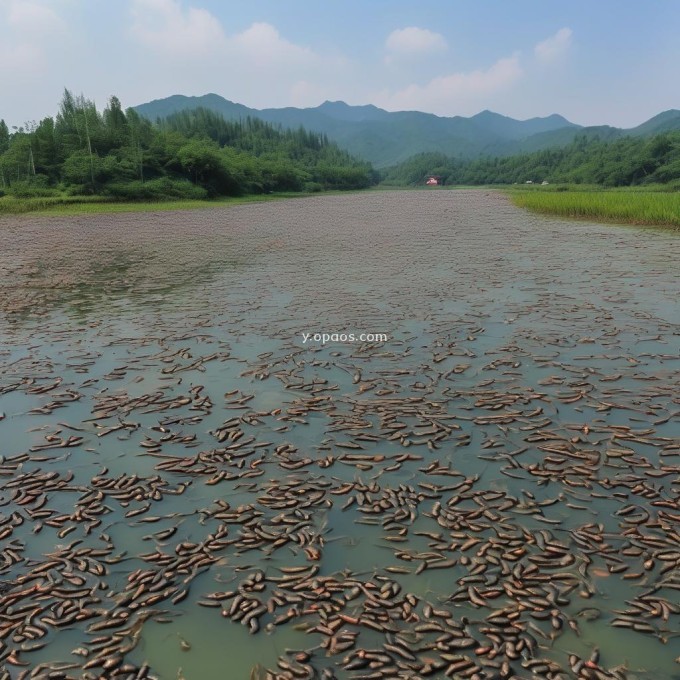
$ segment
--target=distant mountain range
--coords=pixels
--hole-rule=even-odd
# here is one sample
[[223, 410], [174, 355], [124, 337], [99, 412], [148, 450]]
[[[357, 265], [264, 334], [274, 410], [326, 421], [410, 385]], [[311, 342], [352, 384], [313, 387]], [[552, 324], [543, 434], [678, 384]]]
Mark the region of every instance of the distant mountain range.
[[680, 110], [665, 111], [634, 128], [624, 129], [607, 126], [582, 127], [557, 114], [521, 121], [486, 110], [471, 117], [443, 117], [415, 111], [389, 112], [372, 105], [351, 106], [343, 102], [326, 102], [315, 108], [254, 109], [227, 100], [215, 93], [197, 97], [175, 95], [134, 107], [139, 114], [151, 120], [166, 117], [175, 112], [202, 107], [220, 113], [227, 120], [243, 119], [249, 116], [288, 128], [304, 127], [309, 130], [324, 133], [341, 147], [379, 167], [394, 165], [420, 152], [438, 151], [454, 157], [504, 156], [570, 144], [576, 135], [597, 136], [604, 140], [612, 140], [626, 135], [645, 136], [672, 130], [680, 130]]

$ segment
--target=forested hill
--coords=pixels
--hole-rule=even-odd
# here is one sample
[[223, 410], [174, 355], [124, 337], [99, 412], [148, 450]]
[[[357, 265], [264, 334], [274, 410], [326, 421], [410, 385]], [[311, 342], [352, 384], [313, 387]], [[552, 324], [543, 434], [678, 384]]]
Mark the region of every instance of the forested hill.
[[667, 184], [669, 188], [680, 189], [680, 132], [669, 132], [648, 137], [627, 137], [608, 141], [581, 135], [567, 146], [509, 157], [463, 160], [436, 153], [419, 154], [385, 172], [383, 182], [397, 186], [422, 185], [430, 175], [439, 176], [444, 184], [462, 184], [466, 185], [487, 184], [561, 183], [594, 184], [605, 186], [628, 186], [658, 184]]
[[325, 134], [342, 148], [378, 167], [385, 167], [404, 160], [417, 152], [436, 150], [465, 157], [476, 157], [482, 153], [495, 154], [510, 153], [518, 149], [518, 143], [535, 135], [552, 131], [580, 127], [555, 114], [550, 116], [522, 121], [488, 111], [484, 111], [469, 118], [461, 116], [447, 117], [416, 111], [389, 112], [372, 105], [352, 106], [340, 101], [333, 102], [327, 101], [317, 107], [301, 108], [294, 107], [255, 109], [230, 101], [216, 94], [209, 94], [198, 97], [176, 95], [137, 106], [135, 110], [144, 117], [156, 121], [179, 112], [201, 107], [218, 113], [228, 120], [255, 118], [286, 128], [295, 129], [300, 126]]
[[0, 119], [0, 192], [13, 196], [87, 195], [96, 194], [126, 199], [197, 198], [277, 191], [311, 191], [364, 188], [376, 182], [377, 177], [369, 164], [354, 158], [322, 134], [309, 132], [303, 129], [283, 130], [259, 120], [247, 118], [238, 122], [227, 122], [220, 115], [202, 109], [177, 114], [155, 125], [132, 109], [123, 110], [117, 97], [112, 97], [104, 111], [98, 111], [93, 102], [66, 90], [56, 115], [11, 131]]
[[255, 118], [293, 130], [301, 125], [309, 130], [325, 134], [342, 148], [380, 168], [389, 167], [421, 152], [439, 152], [462, 159], [516, 155], [569, 144], [578, 136], [612, 140], [628, 136], [646, 136], [672, 130], [680, 130], [680, 110], [665, 111], [635, 128], [623, 129], [606, 125], [581, 127], [556, 114], [524, 120], [518, 120], [489, 111], [483, 111], [471, 117], [456, 116], [443, 117], [417, 111], [389, 112], [372, 105], [352, 106], [340, 101], [334, 102], [327, 101], [317, 107], [307, 108], [254, 109], [230, 101], [216, 94], [208, 94], [198, 97], [176, 95], [137, 106], [136, 111], [142, 116], [154, 121], [181, 111], [202, 107], [221, 114], [227, 120]]

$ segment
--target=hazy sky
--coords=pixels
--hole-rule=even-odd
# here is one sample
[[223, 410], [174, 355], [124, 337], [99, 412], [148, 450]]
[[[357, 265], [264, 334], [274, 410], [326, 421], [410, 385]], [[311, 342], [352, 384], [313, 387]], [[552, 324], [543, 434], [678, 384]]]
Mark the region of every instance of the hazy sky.
[[328, 99], [357, 104], [372, 103], [389, 110], [420, 110], [446, 116], [474, 114], [485, 108], [521, 119], [558, 112], [577, 123], [634, 126], [665, 109], [680, 108], [680, 2], [673, 0], [511, 0], [440, 0], [422, 3], [411, 0], [226, 0], [0, 0], [0, 114], [11, 126], [55, 114], [64, 87], [95, 100], [101, 108], [113, 93], [128, 107], [173, 94], [199, 95], [212, 92], [252, 107], [315, 106]]

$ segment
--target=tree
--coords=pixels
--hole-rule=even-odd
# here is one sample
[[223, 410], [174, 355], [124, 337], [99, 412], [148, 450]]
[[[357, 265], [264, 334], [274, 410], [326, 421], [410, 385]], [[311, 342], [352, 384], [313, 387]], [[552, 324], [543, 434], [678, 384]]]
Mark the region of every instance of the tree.
[[69, 90], [65, 88], [57, 117], [55, 129], [60, 142], [64, 158], [77, 150], [86, 149], [90, 160], [90, 185], [95, 186], [95, 165], [93, 143], [93, 138], [100, 136], [102, 124], [94, 102], [88, 100], [82, 95], [75, 98]]
[[104, 109], [103, 116], [103, 122], [107, 147], [106, 151], [123, 146], [127, 141], [129, 136], [128, 123], [120, 102], [117, 97], [113, 96], [109, 100], [108, 106]]
[[236, 195], [241, 193], [240, 188], [235, 180], [229, 172], [219, 153], [219, 148], [212, 142], [197, 140], [191, 141], [180, 148], [177, 157], [181, 166], [189, 175], [193, 182], [207, 189], [210, 195]]
[[163, 196], [202, 197], [279, 190], [297, 191], [313, 185], [317, 187], [356, 188], [375, 182], [377, 176], [369, 165], [354, 158], [321, 135], [301, 129], [288, 131], [258, 119], [227, 121], [219, 114], [201, 109], [179, 113], [153, 125], [131, 108], [124, 111], [117, 97], [112, 96], [101, 114], [92, 101], [64, 89], [57, 116], [11, 130], [0, 120], [0, 182], [2, 187], [26, 195], [48, 195], [62, 188], [72, 192], [99, 193], [142, 200]]
[[150, 123], [145, 119], [141, 118], [137, 112], [132, 108], [128, 108], [126, 112], [126, 120], [129, 139], [129, 146], [135, 158], [135, 164], [138, 170], [138, 174], [140, 181], [144, 182], [144, 160], [143, 145], [148, 145], [154, 137]]
[[9, 130], [4, 120], [5, 119], [0, 119], [0, 155], [8, 150], [9, 146], [10, 139]]
[[97, 183], [100, 178], [102, 167], [101, 160], [96, 156], [91, 155], [88, 150], [81, 150], [73, 153], [66, 159], [63, 165], [63, 178], [66, 183], [76, 185], [80, 191], [87, 193], [96, 193], [98, 187]]
[[32, 145], [34, 153], [34, 162], [37, 173], [41, 173], [46, 175], [54, 181], [58, 181], [61, 161], [58, 143], [56, 137], [54, 120], [49, 117], [42, 120], [32, 134]]
[[69, 90], [65, 88], [56, 121], [56, 131], [60, 138], [61, 144], [65, 155], [67, 155], [72, 151], [82, 148], [82, 136], [78, 118], [79, 118], [75, 99]]

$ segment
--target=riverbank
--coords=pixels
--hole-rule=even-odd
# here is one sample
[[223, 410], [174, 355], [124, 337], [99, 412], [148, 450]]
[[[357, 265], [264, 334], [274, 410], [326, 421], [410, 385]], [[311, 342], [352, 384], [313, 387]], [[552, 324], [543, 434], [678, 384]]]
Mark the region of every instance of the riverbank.
[[573, 188], [568, 186], [548, 187], [508, 188], [507, 193], [515, 205], [537, 213], [555, 215], [572, 218], [640, 225], [680, 227], [680, 191], [666, 191], [657, 187], [648, 190], [630, 187], [613, 189], [591, 188]]
[[[594, 186], [576, 187], [561, 185], [527, 187], [505, 187], [501, 189], [509, 196], [514, 205], [538, 213], [580, 219], [639, 225], [680, 227], [680, 192], [665, 190], [662, 185], [648, 188], [631, 187], [608, 189]], [[221, 207], [319, 195], [306, 192], [277, 192], [206, 200], [186, 199], [173, 199], [154, 201], [121, 201], [102, 196], [72, 196], [17, 198], [7, 196], [0, 198], [0, 217], [30, 213], [41, 216], [102, 214], [132, 212], [159, 212]], [[499, 189], [499, 187], [482, 186], [474, 187], [450, 186], [436, 189]], [[378, 186], [367, 191], [405, 190], [397, 187]], [[346, 193], [338, 191], [330, 191], [323, 194]], [[415, 186], [414, 191], [423, 189]]]
[[119, 201], [103, 196], [70, 196], [23, 198], [5, 197], [0, 198], [0, 217], [30, 213], [45, 216], [95, 214], [101, 214], [127, 212], [148, 212], [186, 210], [236, 205], [277, 200], [315, 195], [307, 192], [278, 192], [266, 194], [256, 194], [237, 197], [224, 197], [210, 200], [172, 199], [156, 201]]

